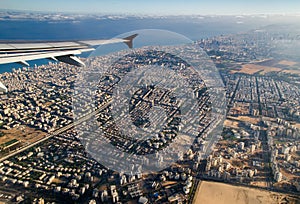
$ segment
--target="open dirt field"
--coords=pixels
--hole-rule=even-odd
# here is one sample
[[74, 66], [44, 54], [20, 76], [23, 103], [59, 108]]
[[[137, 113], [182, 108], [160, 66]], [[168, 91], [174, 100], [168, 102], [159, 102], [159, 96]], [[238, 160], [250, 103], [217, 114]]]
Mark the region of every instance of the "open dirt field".
[[226, 127], [230, 127], [236, 129], [240, 128], [238, 126], [239, 123], [236, 121], [234, 121], [226, 119], [224, 122], [224, 126]]
[[35, 130], [35, 129], [24, 126], [19, 126], [21, 127], [11, 129], [9, 130], [1, 130], [4, 134], [4, 136], [0, 137], [0, 145], [9, 141], [16, 139], [24, 143], [25, 143], [29, 144], [37, 141], [43, 138], [46, 134], [45, 132]]
[[240, 116], [236, 117], [228, 116], [228, 119], [236, 120], [244, 122], [248, 122], [252, 124], [258, 124], [260, 121], [260, 119], [258, 118], [246, 116]]
[[[266, 60], [268, 61], [258, 64], [245, 64], [239, 69], [241, 70], [232, 70], [231, 72], [232, 74], [237, 73], [242, 73], [252, 75], [254, 74], [258, 74], [263, 75], [270, 72], [282, 72], [290, 74], [295, 74], [300, 75], [300, 68], [298, 69], [294, 68], [297, 66], [300, 66], [300, 64], [299, 62], [284, 60], [279, 61], [273, 60]], [[281, 67], [284, 66], [285, 68]]]
[[198, 204], [204, 204], [202, 203], [209, 204], [262, 204], [266, 203], [271, 204], [275, 204], [284, 202], [284, 199], [288, 199], [290, 201], [287, 203], [296, 203], [295, 199], [291, 198], [287, 195], [271, 192], [253, 188], [241, 187], [222, 183], [202, 181], [200, 185], [197, 190], [193, 203]]
[[263, 181], [252, 181], [254, 182], [250, 182], [250, 185], [261, 187], [267, 187], [267, 182]]
[[241, 66], [243, 67], [239, 70], [232, 70], [231, 73], [243, 73], [252, 75], [259, 72], [263, 75], [269, 72], [278, 72], [282, 70], [281, 68], [267, 66], [263, 66], [254, 64], [246, 64]]
[[283, 60], [277, 63], [281, 65], [293, 66], [299, 63], [297, 62], [285, 60]]
[[224, 126], [229, 127], [236, 129], [240, 128], [239, 127], [239, 122], [246, 122], [256, 125], [260, 122], [260, 119], [258, 118], [246, 116], [240, 116], [236, 117], [228, 116], [226, 120], [224, 122]]
[[300, 75], [300, 69], [298, 70], [285, 70], [282, 72], [290, 74], [295, 74]]

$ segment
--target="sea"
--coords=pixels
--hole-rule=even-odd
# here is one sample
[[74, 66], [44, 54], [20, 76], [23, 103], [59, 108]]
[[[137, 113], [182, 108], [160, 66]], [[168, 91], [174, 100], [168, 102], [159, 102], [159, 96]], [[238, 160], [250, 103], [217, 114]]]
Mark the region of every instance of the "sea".
[[[177, 33], [185, 36], [193, 41], [205, 38], [210, 38], [214, 36], [242, 33], [265, 26], [271, 23], [271, 19], [264, 17], [219, 16], [208, 16], [202, 17], [189, 16], [177, 17], [173, 16], [171, 17], [145, 17], [105, 18], [99, 19], [93, 18], [74, 20], [54, 20], [16, 19], [17, 20], [9, 19], [10, 20], [2, 19], [0, 21], [0, 41], [30, 41], [28, 40], [41, 41], [45, 40], [50, 41], [67, 41], [78, 40], [101, 39], [109, 39], [124, 33], [142, 29], [162, 29]], [[13, 68], [20, 68], [22, 65], [15, 63], [10, 64], [0, 65], [0, 73], [7, 72], [11, 72]], [[29, 62], [30, 65], [47, 63], [47, 60], [37, 60]]]

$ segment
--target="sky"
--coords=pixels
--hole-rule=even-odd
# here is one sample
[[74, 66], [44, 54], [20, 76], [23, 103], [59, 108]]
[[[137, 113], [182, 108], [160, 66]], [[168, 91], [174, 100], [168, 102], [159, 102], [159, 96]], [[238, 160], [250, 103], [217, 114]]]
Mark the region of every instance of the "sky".
[[300, 14], [300, 0], [185, 0], [124, 0], [50, 0], [46, 1], [38, 0], [0, 0], [0, 9], [26, 10], [35, 11], [67, 12], [76, 13], [124, 14], [140, 14], [149, 15], [153, 14], [158, 15], [188, 15], [192, 14], [197, 15], [206, 15], [210, 14], [219, 15], [257, 14]]

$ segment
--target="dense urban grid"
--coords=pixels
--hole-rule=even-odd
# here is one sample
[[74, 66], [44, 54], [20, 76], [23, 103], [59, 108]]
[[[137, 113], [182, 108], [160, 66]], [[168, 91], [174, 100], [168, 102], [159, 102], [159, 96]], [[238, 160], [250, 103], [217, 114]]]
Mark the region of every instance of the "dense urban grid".
[[[180, 59], [162, 52], [138, 52], [114, 64], [117, 71], [97, 79], [94, 109], [85, 103], [86, 97], [74, 89], [80, 68], [60, 63], [52, 63], [31, 68], [16, 69], [11, 73], [5, 73], [0, 76], [2, 82], [7, 85], [9, 91], [0, 95], [1, 99], [0, 104], [0, 199], [9, 202], [30, 202], [41, 203], [45, 202], [110, 203], [192, 203], [199, 182], [203, 180], [211, 180], [264, 189], [276, 192], [286, 193], [285, 201], [294, 201], [299, 199], [300, 185], [300, 103], [299, 72], [300, 60], [280, 54], [277, 48], [283, 38], [292, 41], [297, 39], [291, 35], [287, 36], [277, 33], [257, 30], [249, 33], [198, 40], [199, 49], [203, 49], [216, 64], [226, 88], [226, 117], [222, 133], [214, 136], [214, 142], [209, 141], [207, 136], [213, 122], [219, 118], [210, 113], [210, 98], [202, 80], [193, 78], [192, 72], [188, 71], [189, 65]], [[179, 133], [181, 112], [176, 98], [168, 91], [151, 85], [142, 87], [131, 95], [129, 109], [134, 125], [143, 128], [148, 127], [150, 123], [145, 114], [155, 105], [161, 106], [165, 111], [169, 121], [157, 137], [142, 141], [137, 141], [120, 134], [111, 115], [111, 105], [112, 86], [122, 80], [124, 72], [129, 72], [134, 66], [139, 67], [143, 63], [170, 66], [184, 74], [190, 74], [190, 83], [196, 85], [193, 93], [201, 108], [200, 118], [197, 136], [186, 152], [179, 152], [179, 160], [159, 172], [130, 174], [115, 171], [98, 162], [92, 154], [87, 153], [86, 148], [97, 149], [99, 141], [90, 139], [92, 133], [86, 131], [82, 133], [75, 126], [81, 123], [88, 130], [94, 130], [85, 122], [96, 115], [98, 125], [104, 132], [110, 143], [125, 152], [140, 155], [154, 153], [170, 145]], [[81, 100], [81, 110], [74, 116], [72, 96]], [[112, 157], [113, 152], [108, 152], [107, 157]]]

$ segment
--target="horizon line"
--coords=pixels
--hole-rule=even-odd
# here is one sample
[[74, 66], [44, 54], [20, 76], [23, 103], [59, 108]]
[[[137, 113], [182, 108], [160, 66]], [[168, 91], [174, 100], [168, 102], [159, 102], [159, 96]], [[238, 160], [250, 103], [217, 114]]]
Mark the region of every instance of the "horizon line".
[[87, 15], [85, 16], [92, 15], [100, 15], [104, 16], [108, 15], [127, 16], [147, 16], [168, 17], [172, 17], [179, 16], [177, 17], [184, 16], [299, 16], [300, 18], [300, 12], [298, 13], [285, 13], [281, 12], [257, 13], [230, 13], [232, 14], [224, 13], [214, 13], [208, 14], [210, 13], [202, 14], [198, 13], [184, 14], [167, 14], [151, 13], [145, 14], [147, 13], [139, 13], [127, 12], [129, 13], [123, 12], [125, 13], [117, 12], [94, 12], [74, 11], [45, 11], [41, 10], [17, 9], [8, 9], [0, 8], [0, 11], [4, 11], [21, 12], [25, 13], [26, 12], [40, 13], [57, 14], [66, 14], [71, 15], [69, 14], [78, 15]]

